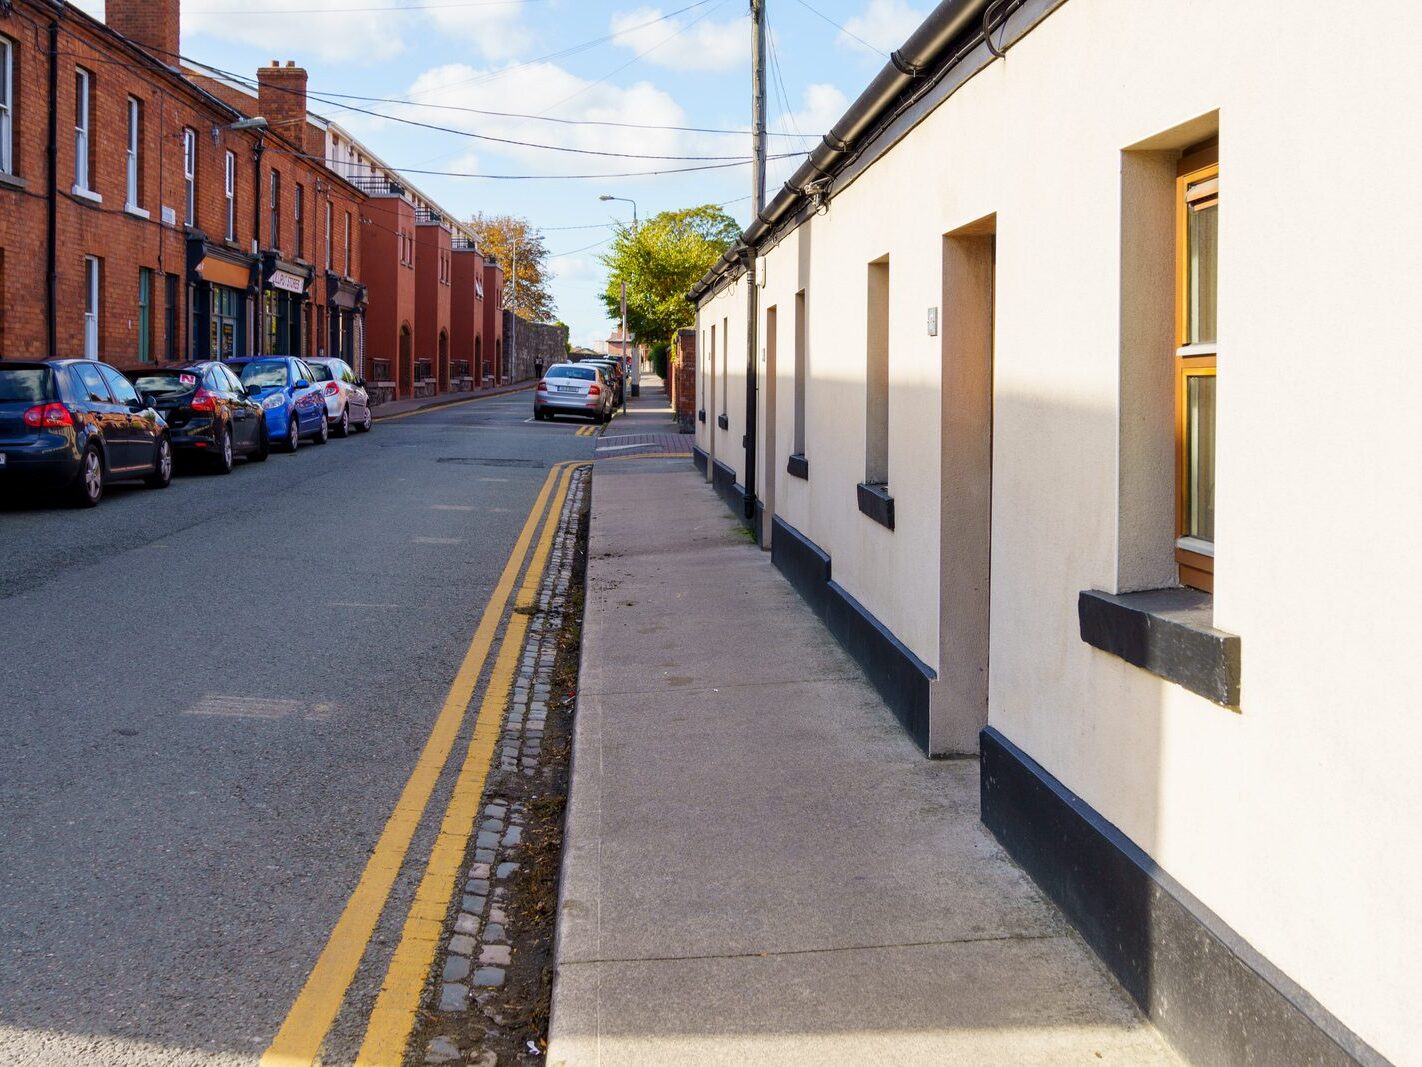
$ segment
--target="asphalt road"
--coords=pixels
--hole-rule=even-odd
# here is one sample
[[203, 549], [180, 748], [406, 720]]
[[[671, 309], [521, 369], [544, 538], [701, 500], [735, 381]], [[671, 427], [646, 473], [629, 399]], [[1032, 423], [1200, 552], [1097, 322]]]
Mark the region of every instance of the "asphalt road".
[[[490, 592], [553, 461], [591, 456], [596, 439], [574, 435], [579, 423], [533, 424], [529, 393], [466, 403], [378, 424], [372, 433], [238, 467], [230, 477], [183, 473], [168, 491], [115, 487], [95, 511], [0, 505], [0, 1063], [250, 1063], [260, 1056], [291, 1007], [357, 881], [441, 706]], [[352, 1059], [450, 785], [447, 767], [326, 1048], [328, 1064]]]

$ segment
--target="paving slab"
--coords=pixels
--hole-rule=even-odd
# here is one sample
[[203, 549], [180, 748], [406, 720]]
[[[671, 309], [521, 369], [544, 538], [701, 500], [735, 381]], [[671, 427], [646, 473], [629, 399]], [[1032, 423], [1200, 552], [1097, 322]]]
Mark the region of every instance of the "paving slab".
[[977, 762], [925, 760], [864, 677], [686, 460], [598, 461], [593, 478], [590, 560], [548, 1063], [564, 1067], [658, 1064], [1147, 1064], [1179, 1062], [1095, 957], [979, 823]]

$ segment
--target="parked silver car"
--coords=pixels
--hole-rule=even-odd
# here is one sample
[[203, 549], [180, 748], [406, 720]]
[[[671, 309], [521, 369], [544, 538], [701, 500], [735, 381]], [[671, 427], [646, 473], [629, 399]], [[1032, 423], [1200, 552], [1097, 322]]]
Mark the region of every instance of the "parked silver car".
[[336, 436], [346, 437], [353, 428], [368, 432], [374, 423], [364, 382], [344, 360], [332, 357], [318, 357], [305, 359], [316, 377], [315, 384], [321, 388], [327, 409], [328, 420]]
[[559, 363], [547, 369], [538, 383], [534, 397], [534, 417], [540, 421], [558, 414], [575, 414], [591, 418], [594, 422], [603, 423], [609, 421], [613, 409], [614, 391], [602, 368], [588, 363]]

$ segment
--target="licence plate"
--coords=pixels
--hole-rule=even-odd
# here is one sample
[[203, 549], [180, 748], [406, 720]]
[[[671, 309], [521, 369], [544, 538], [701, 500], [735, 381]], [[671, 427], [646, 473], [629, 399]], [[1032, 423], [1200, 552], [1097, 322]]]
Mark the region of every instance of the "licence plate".
[[557, 391], [561, 393], [577, 393], [580, 391], [577, 387], [567, 386], [558, 386]]

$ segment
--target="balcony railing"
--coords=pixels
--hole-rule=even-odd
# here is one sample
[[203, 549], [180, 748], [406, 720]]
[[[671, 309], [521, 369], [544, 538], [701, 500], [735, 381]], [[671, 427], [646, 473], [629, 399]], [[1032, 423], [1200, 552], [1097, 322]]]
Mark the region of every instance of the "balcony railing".
[[442, 213], [426, 207], [421, 207], [416, 209], [415, 216], [417, 224], [423, 224], [446, 225], [447, 221]]
[[384, 175], [354, 175], [346, 180], [367, 195], [376, 196], [384, 195], [391, 196], [403, 196], [406, 192], [405, 187], [398, 182]]
[[463, 251], [478, 251], [477, 245], [474, 239], [466, 235], [461, 234], [457, 234], [452, 239], [451, 244], [452, 250]]

